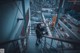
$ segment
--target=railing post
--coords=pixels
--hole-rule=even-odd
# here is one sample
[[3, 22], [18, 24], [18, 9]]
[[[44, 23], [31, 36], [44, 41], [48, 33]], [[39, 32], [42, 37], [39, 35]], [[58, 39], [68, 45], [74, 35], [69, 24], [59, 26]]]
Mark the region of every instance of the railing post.
[[62, 51], [61, 53], [64, 53], [63, 44], [61, 40], [61, 45], [62, 49], [61, 47]]
[[[43, 53], [43, 42], [42, 42], [41, 43], [41, 49], [42, 53]], [[43, 41], [43, 37], [42, 37], [41, 41]]]
[[22, 47], [21, 40], [16, 41], [18, 42], [20, 53], [22, 53], [23, 48]]
[[46, 37], [43, 38], [45, 38], [44, 43], [44, 49], [46, 46]]
[[52, 47], [53, 39], [51, 39], [51, 43], [50, 48]]
[[[20, 51], [18, 52], [22, 53], [22, 51], [20, 47], [21, 46], [19, 42], [20, 41], [14, 41], [16, 42], [12, 42], [14, 48], [14, 52], [15, 51]], [[19, 49], [15, 50], [17, 47]]]

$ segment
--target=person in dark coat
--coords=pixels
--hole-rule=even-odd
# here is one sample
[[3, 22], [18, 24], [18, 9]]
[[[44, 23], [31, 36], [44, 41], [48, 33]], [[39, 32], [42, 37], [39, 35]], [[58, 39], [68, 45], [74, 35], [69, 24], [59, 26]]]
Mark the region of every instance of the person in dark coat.
[[37, 40], [36, 41], [36, 45], [40, 45], [38, 44], [41, 43], [42, 34], [43, 32], [41, 27], [41, 23], [39, 23], [38, 25], [37, 23], [36, 30], [36, 34]]

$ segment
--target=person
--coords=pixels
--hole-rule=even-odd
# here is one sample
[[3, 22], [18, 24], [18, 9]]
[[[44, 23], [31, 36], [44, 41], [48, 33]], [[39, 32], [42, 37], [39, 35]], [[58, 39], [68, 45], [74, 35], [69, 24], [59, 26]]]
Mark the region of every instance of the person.
[[36, 27], [36, 36], [37, 38], [36, 42], [36, 46], [38, 46], [41, 42], [41, 41], [43, 30], [41, 27], [41, 23], [38, 23]]

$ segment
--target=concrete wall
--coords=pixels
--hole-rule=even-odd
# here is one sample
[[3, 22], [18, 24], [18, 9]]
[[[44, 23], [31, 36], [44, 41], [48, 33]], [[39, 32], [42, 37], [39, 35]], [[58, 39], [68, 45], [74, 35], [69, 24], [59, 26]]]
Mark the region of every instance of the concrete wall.
[[[2, 42], [7, 41], [11, 39], [15, 39], [15, 37], [19, 37], [19, 36], [21, 32], [24, 21], [18, 21], [17, 23], [17, 18], [23, 18], [23, 14], [22, 3], [21, 1], [8, 1], [4, 0], [6, 1], [0, 1], [0, 42]], [[25, 9], [26, 11], [25, 12], [26, 14], [28, 7], [29, 9], [29, 0], [25, 0], [25, 4], [26, 2], [25, 7], [26, 7]]]

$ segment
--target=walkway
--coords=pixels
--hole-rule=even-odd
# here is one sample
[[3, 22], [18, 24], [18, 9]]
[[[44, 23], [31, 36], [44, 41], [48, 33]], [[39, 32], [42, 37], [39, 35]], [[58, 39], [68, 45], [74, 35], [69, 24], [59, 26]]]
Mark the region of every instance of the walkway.
[[38, 46], [40, 47], [38, 47], [35, 45], [36, 41], [36, 36], [31, 34], [29, 37], [28, 42], [27, 49], [27, 53], [42, 53], [41, 50], [41, 46], [40, 48], [41, 45]]

